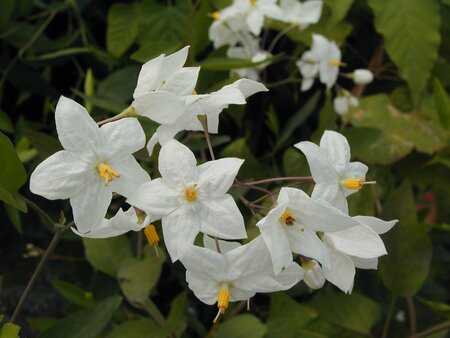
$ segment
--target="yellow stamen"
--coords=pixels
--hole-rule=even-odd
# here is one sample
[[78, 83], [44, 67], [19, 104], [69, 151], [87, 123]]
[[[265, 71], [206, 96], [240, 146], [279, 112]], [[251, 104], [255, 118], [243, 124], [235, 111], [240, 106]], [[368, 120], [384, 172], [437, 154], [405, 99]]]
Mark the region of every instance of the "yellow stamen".
[[186, 201], [190, 202], [194, 202], [197, 200], [198, 190], [195, 185], [194, 186], [190, 186], [185, 188], [184, 193], [184, 197]]
[[114, 179], [120, 177], [120, 175], [117, 171], [113, 170], [108, 164], [101, 163], [97, 168], [98, 172], [100, 176], [107, 184], [111, 182]]
[[256, 5], [257, 0], [250, 0], [251, 5], [254, 6]]
[[334, 60], [329, 61], [329, 64], [333, 66], [344, 66], [344, 63], [343, 63], [339, 60], [336, 59]]
[[153, 224], [149, 224], [144, 230], [144, 233], [146, 237], [149, 244], [156, 246], [159, 244], [160, 239], [156, 231], [156, 229], [154, 225]]
[[290, 211], [286, 209], [284, 213], [281, 215], [280, 220], [283, 223], [289, 226], [292, 226], [296, 221], [296, 219], [295, 219]]
[[219, 11], [215, 11], [215, 12], [209, 14], [211, 18], [212, 16], [213, 20], [219, 20], [221, 16], [220, 12]]
[[365, 181], [364, 179], [358, 178], [349, 178], [345, 180], [345, 187], [348, 189], [353, 190], [357, 190], [361, 189], [363, 185], [372, 184], [376, 184], [376, 181]]
[[193, 95], [198, 95], [198, 94], [195, 89], [193, 89], [192, 94]]
[[218, 300], [217, 304], [218, 308], [222, 311], [222, 314], [228, 308], [229, 302], [230, 292], [228, 288], [223, 288], [219, 290], [218, 295]]

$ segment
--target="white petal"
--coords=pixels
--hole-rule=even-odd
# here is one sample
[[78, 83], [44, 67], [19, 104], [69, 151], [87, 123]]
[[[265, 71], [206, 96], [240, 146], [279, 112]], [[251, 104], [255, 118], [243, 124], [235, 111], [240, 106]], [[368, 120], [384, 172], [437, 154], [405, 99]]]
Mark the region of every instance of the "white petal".
[[145, 63], [142, 67], [138, 77], [137, 85], [133, 95], [133, 99], [147, 92], [153, 91], [153, 90], [157, 89], [155, 83], [158, 77], [162, 64], [164, 58], [163, 54]]
[[191, 95], [194, 91], [199, 73], [200, 67], [188, 67], [180, 69], [175, 75], [174, 73], [173, 77], [168, 82], [161, 87], [161, 90], [173, 93], [180, 96]]
[[198, 211], [201, 224], [201, 231], [209, 235], [227, 239], [239, 239], [247, 237], [243, 218], [233, 198], [230, 195], [226, 194], [221, 197], [212, 199], [211, 197], [207, 197], [204, 201], [201, 202], [201, 209]]
[[129, 197], [126, 202], [131, 205], [136, 207], [144, 211], [152, 217], [152, 219], [159, 219], [168, 214], [182, 204], [180, 197], [178, 192], [168, 187], [160, 177], [156, 179], [146, 183], [137, 188], [134, 194]]
[[106, 154], [102, 154], [108, 159], [112, 157], [119, 158], [123, 156], [128, 156], [141, 149], [145, 146], [145, 134], [140, 124], [136, 118], [125, 118], [118, 121], [111, 122], [104, 125], [100, 128], [100, 131], [105, 148]]
[[186, 280], [190, 289], [194, 292], [195, 295], [199, 300], [208, 305], [212, 305], [217, 302], [218, 292], [219, 290], [217, 281], [214, 280], [198, 274], [188, 269], [186, 272]]
[[333, 106], [336, 113], [342, 116], [347, 114], [349, 110], [349, 100], [347, 97], [341, 96], [337, 96], [333, 101]]
[[354, 264], [356, 268], [363, 269], [374, 269], [376, 270], [378, 266], [378, 258], [363, 258], [350, 256], [350, 257]]
[[[360, 178], [365, 179], [366, 174], [368, 170], [368, 167], [364, 164], [360, 162], [350, 162], [346, 168], [344, 180], [346, 178]], [[345, 196], [346, 197], [352, 194], [357, 192], [359, 190], [356, 190], [348, 189], [344, 187], [340, 190], [342, 190]]]
[[180, 248], [186, 243], [192, 244], [200, 230], [200, 223], [198, 217], [191, 209], [184, 206], [181, 206], [166, 216], [162, 218], [162, 225], [165, 244], [173, 263], [180, 258], [181, 252]]
[[311, 196], [314, 199], [322, 199], [329, 202], [333, 206], [337, 207], [334, 203], [337, 195], [339, 194], [343, 195], [341, 191], [340, 193], [340, 188], [337, 180], [334, 182], [317, 182], [314, 186]]
[[230, 188], [233, 183], [239, 169], [245, 160], [234, 158], [224, 158], [217, 160], [207, 162], [197, 167], [199, 177], [198, 186], [202, 191], [211, 196], [220, 196], [226, 193]]
[[342, 135], [336, 132], [327, 130], [324, 133], [320, 141], [320, 148], [325, 151], [326, 155], [340, 176], [343, 174], [350, 160], [350, 147], [346, 138]]
[[353, 286], [354, 279], [355, 273], [355, 267], [351, 259], [347, 255], [337, 252], [336, 250], [330, 249], [331, 263], [331, 269], [327, 269], [326, 267], [323, 267], [324, 277], [330, 282], [335, 285], [343, 291], [347, 293], [351, 293]]
[[299, 20], [303, 27], [304, 29], [305, 25], [305, 24], [316, 23], [319, 21], [322, 12], [323, 2], [324, 1], [315, 0], [311, 0], [303, 3], [302, 2], [300, 15]]
[[224, 88], [229, 87], [234, 87], [239, 89], [244, 97], [245, 98], [246, 98], [256, 93], [261, 92], [267, 92], [268, 90], [263, 84], [252, 80], [246, 79], [241, 79], [236, 81], [232, 84], [225, 86], [224, 87]]
[[[223, 255], [224, 254], [242, 245], [238, 242], [230, 241], [218, 240], [220, 251]], [[204, 233], [203, 240], [204, 247], [214, 251], [217, 251], [216, 243], [215, 239], [205, 234]]]
[[149, 92], [136, 97], [133, 104], [138, 114], [147, 117], [156, 122], [162, 124], [170, 124], [172, 123], [185, 112], [186, 107], [178, 96], [168, 92], [159, 91], [155, 92]]
[[384, 221], [378, 218], [369, 216], [355, 216], [353, 218], [364, 224], [368, 226], [378, 234], [381, 234], [385, 233], [391, 229], [398, 221], [399, 220]]
[[136, 189], [143, 184], [150, 181], [150, 177], [147, 172], [143, 169], [132, 155], [127, 156], [118, 160], [114, 159], [109, 162], [109, 165], [116, 171], [120, 174], [120, 177], [113, 180], [109, 183], [111, 190], [125, 197], [128, 197], [135, 193]]
[[69, 198], [77, 194], [86, 185], [88, 180], [94, 177], [95, 164], [86, 163], [84, 159], [79, 158], [77, 154], [71, 151], [62, 150], [55, 153], [39, 164], [30, 177], [30, 190], [34, 193], [51, 200]]
[[56, 127], [58, 133], [58, 137], [64, 149], [74, 151], [87, 158], [95, 155], [99, 149], [103, 146], [98, 126], [90, 116], [85, 108], [80, 105], [76, 102], [68, 98], [61, 96], [57, 104], [55, 113]]
[[186, 62], [189, 50], [189, 46], [187, 46], [172, 54], [165, 57], [163, 61], [159, 75], [159, 81], [170, 81], [173, 76], [181, 69]]
[[106, 187], [104, 182], [99, 179], [91, 179], [84, 188], [76, 195], [70, 198], [70, 202], [73, 212], [74, 221], [77, 228], [81, 233], [85, 233], [98, 226], [103, 221], [112, 198], [112, 193], [110, 189]]
[[327, 248], [323, 243], [317, 236], [315, 232], [304, 227], [302, 232], [298, 227], [294, 226], [290, 227], [284, 227], [290, 244], [291, 251], [303, 255], [307, 257], [315, 259], [319, 262], [324, 266], [330, 266], [330, 257]]
[[323, 272], [321, 266], [315, 260], [311, 260], [313, 261], [310, 261], [311, 267], [305, 270], [305, 274], [303, 278], [303, 280], [308, 286], [309, 287], [313, 289], [318, 289], [322, 288], [326, 280], [323, 274]]
[[260, 14], [258, 11], [251, 11], [247, 17], [246, 20], [247, 25], [249, 29], [253, 34], [257, 36], [260, 34], [264, 21], [264, 17], [261, 12]]
[[191, 150], [176, 140], [170, 140], [162, 146], [159, 155], [159, 161], [158, 165], [159, 171], [165, 183], [169, 186], [175, 189], [179, 189], [190, 183], [197, 180], [196, 159]]
[[333, 245], [335, 249], [346, 254], [363, 258], [373, 258], [381, 256], [387, 253], [381, 238], [374, 231], [364, 224], [362, 224], [345, 230], [326, 234], [329, 241]]
[[293, 145], [304, 153], [308, 162], [313, 178], [316, 183], [323, 182], [336, 183], [338, 180], [338, 174], [324, 151], [321, 150], [318, 146], [311, 142], [307, 141], [303, 141]]
[[301, 87], [301, 91], [305, 91], [309, 90], [312, 86], [314, 82], [314, 78], [310, 77], [311, 78], [303, 78], [302, 80]]

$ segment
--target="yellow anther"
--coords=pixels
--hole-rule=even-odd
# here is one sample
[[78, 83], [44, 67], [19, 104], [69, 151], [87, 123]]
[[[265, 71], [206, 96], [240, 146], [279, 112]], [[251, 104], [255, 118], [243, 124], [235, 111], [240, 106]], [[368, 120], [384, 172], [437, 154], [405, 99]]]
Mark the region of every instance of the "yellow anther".
[[256, 5], [257, 0], [250, 0], [251, 5], [254, 6]]
[[185, 188], [184, 193], [184, 199], [189, 202], [194, 202], [197, 200], [198, 190], [195, 185], [194, 186], [190, 186]]
[[223, 288], [219, 290], [218, 295], [218, 300], [217, 304], [218, 308], [222, 311], [223, 314], [226, 309], [227, 309], [229, 304], [230, 292], [228, 288]]
[[100, 176], [107, 184], [111, 182], [114, 179], [120, 177], [120, 175], [117, 171], [113, 170], [108, 164], [101, 163], [97, 168], [98, 172]]
[[220, 12], [218, 11], [216, 11], [212, 13], [211, 12], [210, 17], [214, 18], [212, 19], [214, 20], [219, 20], [221, 16]]
[[292, 214], [289, 210], [286, 210], [280, 217], [280, 221], [285, 224], [289, 226], [292, 226], [296, 221]]
[[194, 89], [193, 88], [192, 95], [198, 95], [197, 91]]
[[149, 224], [144, 230], [144, 233], [146, 237], [149, 244], [154, 245], [158, 245], [160, 240], [160, 239], [156, 231], [156, 229], [154, 225], [153, 224]]
[[329, 64], [332, 66], [343, 66], [344, 64], [339, 60], [336, 59], [334, 60], [329, 61]]
[[363, 185], [372, 184], [376, 184], [376, 181], [365, 181], [364, 179], [358, 178], [349, 178], [345, 180], [345, 187], [348, 189], [353, 190], [357, 190], [361, 189]]

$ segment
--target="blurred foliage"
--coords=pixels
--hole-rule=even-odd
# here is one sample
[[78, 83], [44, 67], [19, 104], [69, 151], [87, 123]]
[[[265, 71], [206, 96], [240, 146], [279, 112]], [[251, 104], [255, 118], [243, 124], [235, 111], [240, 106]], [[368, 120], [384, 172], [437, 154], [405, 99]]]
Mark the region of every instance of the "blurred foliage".
[[[357, 271], [353, 295], [344, 295], [330, 285], [314, 293], [302, 284], [287, 292], [257, 296], [251, 300], [250, 312], [238, 311], [246, 304], [232, 304], [221, 325], [211, 325], [216, 309], [201, 303], [187, 289], [183, 269], [179, 263], [170, 264], [161, 247], [158, 257], [150, 246], [140, 251], [141, 236], [135, 233], [105, 240], [82, 240], [70, 233], [66, 234], [31, 294], [17, 325], [7, 322], [27, 281], [51, 238], [51, 230], [42, 215], [28, 208], [24, 198], [35, 201], [55, 220], [64, 212], [70, 220], [70, 209], [67, 202], [46, 201], [30, 193], [26, 181], [38, 163], [61, 148], [55, 132], [53, 113], [58, 96], [65, 95], [82, 102], [97, 121], [124, 110], [131, 101], [138, 73], [143, 62], [162, 53], [171, 53], [185, 45], [191, 45], [187, 66], [202, 65], [197, 91], [208, 92], [231, 81], [229, 69], [255, 66], [249, 61], [227, 59], [223, 48], [214, 52], [207, 33], [212, 20], [208, 14], [227, 5], [227, 0], [121, 1], [64, 0], [2, 0], [0, 15], [0, 194], [2, 223], [0, 277], [0, 337], [104, 337], [109, 338], [138, 337], [368, 337], [379, 336], [389, 327], [388, 337], [406, 337], [449, 319], [450, 251], [449, 171], [450, 85], [450, 2], [446, 0], [326, 0], [321, 20], [303, 31], [291, 30], [275, 45], [273, 62], [262, 74], [263, 81], [272, 91], [252, 97], [246, 107], [232, 107], [221, 115], [220, 135], [211, 138], [221, 156], [237, 156], [247, 159], [239, 175], [240, 180], [274, 177], [309, 175], [305, 157], [291, 146], [303, 139], [317, 141], [325, 129], [336, 129], [348, 137], [354, 158], [370, 165], [369, 177], [379, 183], [348, 198], [352, 215], [362, 214], [400, 220], [393, 230], [383, 236], [389, 255], [380, 259], [380, 271]], [[317, 83], [309, 92], [300, 93], [297, 82], [276, 83], [289, 77], [295, 68], [288, 55], [295, 59], [311, 44], [311, 33], [319, 33], [337, 41], [349, 69], [369, 67], [375, 73], [375, 82], [364, 88], [355, 86], [354, 95], [364, 94], [361, 105], [340, 121], [332, 108], [332, 94]], [[285, 24], [272, 21], [266, 23], [263, 42], [266, 48]], [[203, 136], [189, 135], [186, 144], [203, 158], [206, 147]], [[154, 132], [156, 125], [148, 120], [142, 122], [148, 138]], [[249, 235], [255, 231], [250, 213], [245, 210]], [[154, 163], [138, 152], [143, 165], [152, 168]], [[120, 207], [121, 199], [113, 201], [113, 213]], [[352, 84], [343, 77], [339, 83], [347, 87]], [[256, 199], [254, 192], [245, 192], [247, 199]], [[444, 337], [447, 332], [443, 331], [432, 337]]]

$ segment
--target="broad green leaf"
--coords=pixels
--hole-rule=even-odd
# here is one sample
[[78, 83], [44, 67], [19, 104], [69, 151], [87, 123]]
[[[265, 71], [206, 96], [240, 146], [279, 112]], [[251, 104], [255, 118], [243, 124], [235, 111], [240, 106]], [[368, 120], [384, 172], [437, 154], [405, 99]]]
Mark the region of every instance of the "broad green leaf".
[[166, 325], [168, 332], [174, 334], [178, 337], [184, 332], [187, 326], [186, 317], [187, 293], [183, 292], [178, 295], [174, 299], [171, 304], [171, 309], [169, 314], [167, 318]]
[[317, 312], [313, 309], [296, 302], [283, 293], [276, 293], [271, 296], [271, 303], [269, 317], [267, 324], [267, 338], [283, 338], [307, 336], [304, 327], [308, 323], [318, 316]]
[[330, 90], [326, 92], [326, 93], [325, 103], [322, 108], [319, 114], [319, 124], [316, 130], [312, 136], [311, 139], [312, 142], [319, 143], [322, 136], [325, 130], [336, 130], [336, 121], [338, 116], [334, 109]]
[[0, 186], [0, 201], [2, 201], [14, 207], [23, 212], [27, 212], [27, 205], [18, 193], [12, 193]]
[[317, 294], [309, 304], [315, 308], [319, 314], [320, 318], [341, 327], [354, 331], [362, 333], [370, 333], [371, 329], [378, 321], [381, 317], [381, 307], [374, 301], [360, 294], [356, 293], [349, 295], [341, 293], [326, 293], [322, 292]]
[[283, 158], [283, 164], [284, 172], [285, 176], [309, 176], [311, 175], [308, 163], [305, 156], [300, 151], [293, 147], [289, 147], [284, 153]]
[[39, 338], [53, 338], [57, 337], [72, 338], [95, 338], [107, 324], [122, 302], [122, 298], [118, 296], [114, 296], [106, 299], [100, 302], [92, 308], [75, 312], [57, 322], [57, 324], [51, 327], [40, 335]]
[[128, 240], [124, 235], [116, 237], [101, 239], [97, 239], [83, 238], [83, 242], [85, 250], [85, 254], [87, 259], [92, 266], [98, 270], [114, 277], [116, 277], [123, 261], [133, 256], [132, 255], [130, 244]]
[[140, 11], [140, 7], [139, 3], [133, 3], [129, 4], [114, 4], [110, 7], [108, 15], [106, 43], [108, 52], [117, 57], [121, 56], [134, 42], [138, 34], [138, 20]]
[[2, 0], [2, 9], [0, 12], [0, 30], [2, 30], [6, 28], [11, 19], [15, 6], [15, 0]]
[[141, 319], [135, 320], [128, 321], [119, 325], [112, 330], [105, 338], [147, 338], [151, 336], [153, 338], [163, 338], [167, 337], [166, 332], [160, 327], [157, 324], [154, 320], [148, 319]]
[[205, 49], [210, 43], [208, 35], [209, 26], [212, 24], [212, 17], [207, 14], [214, 12], [212, 1], [202, 1], [192, 20], [191, 30], [190, 35], [190, 39], [191, 51], [194, 56]]
[[434, 78], [433, 83], [433, 95], [437, 112], [442, 126], [448, 130], [450, 126], [450, 99], [448, 94], [445, 90], [440, 81], [436, 78]]
[[120, 113], [125, 109], [127, 108], [127, 105], [123, 104], [119, 102], [101, 98], [88, 96], [81, 92], [75, 89], [71, 90], [84, 100], [91, 103], [95, 106], [112, 113]]
[[237, 59], [238, 58], [216, 57], [211, 57], [199, 63], [198, 66], [203, 70], [226, 71], [227, 70], [243, 68], [251, 68], [264, 63], [268, 62], [268, 60], [272, 60], [278, 58], [276, 55], [274, 58], [267, 59], [259, 62], [253, 62], [249, 60]]
[[151, 0], [144, 0], [142, 4], [139, 25], [139, 32], [138, 41], [141, 46], [145, 45], [150, 41], [154, 42], [158, 41], [175, 42], [182, 43], [186, 36], [187, 30], [188, 16], [191, 10], [192, 5], [189, 0], [181, 0], [169, 3], [169, 5], [163, 5]]
[[368, 140], [357, 140], [365, 143], [356, 146], [359, 148], [357, 157], [361, 160], [368, 163], [374, 163], [389, 164], [394, 162], [410, 153], [414, 148], [418, 151], [430, 154], [442, 148], [446, 145], [447, 133], [438, 125], [433, 121], [424, 118], [415, 112], [407, 113], [402, 113], [395, 108], [387, 96], [383, 94], [379, 94], [363, 98], [360, 103], [360, 107], [352, 111], [349, 117], [354, 126], [379, 129], [382, 133], [380, 137], [372, 139], [369, 143]]
[[219, 327], [216, 333], [215, 338], [260, 338], [264, 336], [268, 328], [256, 317], [250, 314], [243, 314], [224, 321]]
[[355, 0], [342, 0], [338, 1], [332, 0], [325, 0], [325, 3], [327, 7], [331, 10], [331, 15], [327, 21], [329, 26], [333, 26], [337, 24], [343, 20], [347, 14], [350, 8], [354, 1]]
[[13, 207], [9, 204], [5, 204], [5, 209], [7, 214], [10, 221], [14, 226], [18, 233], [22, 234], [22, 225], [19, 211], [14, 207]]
[[13, 323], [5, 323], [0, 329], [0, 338], [20, 338], [19, 335], [19, 334], [21, 327]]
[[131, 101], [133, 96], [134, 89], [135, 89], [140, 68], [136, 66], [128, 66], [111, 73], [106, 79], [99, 83], [97, 90], [97, 96], [100, 98], [109, 100], [125, 104]]
[[14, 127], [12, 122], [9, 116], [4, 112], [0, 110], [0, 131], [3, 131], [9, 133], [13, 133], [14, 131]]
[[57, 289], [60, 294], [66, 299], [74, 304], [78, 305], [82, 307], [87, 308], [92, 307], [95, 303], [92, 293], [84, 290], [70, 283], [59, 280], [53, 280], [52, 283], [53, 287]]
[[36, 317], [30, 318], [30, 316], [27, 320], [31, 327], [35, 330], [41, 333], [47, 330], [51, 327], [57, 324], [58, 320], [58, 319], [51, 317]]
[[63, 149], [58, 139], [48, 135], [31, 129], [23, 130], [24, 135], [27, 137], [31, 144], [37, 151], [39, 155], [42, 159], [45, 159], [58, 151]]
[[424, 227], [418, 223], [411, 184], [405, 180], [400, 187], [391, 194], [385, 204], [381, 218], [386, 220], [397, 219], [400, 221], [388, 233], [382, 236], [385, 244], [388, 255], [380, 258], [379, 263], [380, 274], [386, 287], [393, 292], [395, 296], [400, 297], [413, 295], [419, 291], [428, 275], [431, 257], [431, 244], [430, 239]]
[[27, 176], [24, 167], [20, 161], [16, 151], [13, 145], [7, 136], [0, 132], [0, 187], [5, 189], [11, 192], [15, 192], [26, 182]]
[[[162, 54], [171, 54], [177, 51], [182, 48], [182, 43], [178, 42], [168, 41], [154, 41], [150, 40], [150, 41], [142, 43], [139, 49], [130, 56], [130, 58], [136, 61], [144, 63]], [[137, 81], [137, 75], [136, 78]]]
[[437, 0], [393, 0], [387, 1], [369, 0], [368, 2], [375, 15], [375, 25], [377, 29], [385, 38], [385, 46], [388, 54], [398, 67], [401, 75], [408, 83], [415, 102], [425, 87], [434, 63], [438, 56], [438, 49], [440, 42], [440, 20], [439, 5]]
[[435, 301], [427, 300], [419, 298], [419, 301], [424, 304], [437, 313], [441, 315], [450, 319], [450, 305], [446, 303]]
[[159, 250], [159, 256], [156, 256], [154, 248], [150, 246], [146, 246], [144, 253], [144, 258], [140, 259], [132, 257], [122, 260], [118, 272], [118, 279], [122, 290], [127, 299], [132, 302], [143, 303], [148, 297], [152, 289], [156, 284], [159, 278], [163, 264], [166, 258], [165, 253], [161, 250]]

